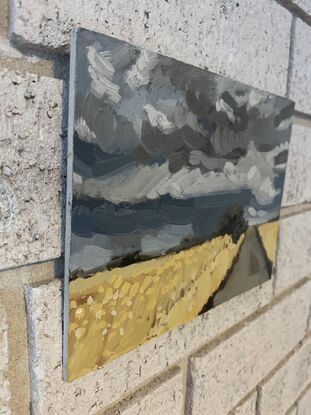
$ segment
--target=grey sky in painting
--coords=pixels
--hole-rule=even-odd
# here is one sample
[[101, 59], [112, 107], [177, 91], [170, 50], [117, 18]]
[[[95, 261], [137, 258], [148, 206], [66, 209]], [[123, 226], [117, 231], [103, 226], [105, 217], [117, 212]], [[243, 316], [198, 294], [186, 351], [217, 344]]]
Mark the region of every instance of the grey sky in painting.
[[271, 95], [209, 72], [102, 35], [80, 29], [77, 39], [74, 156], [71, 261], [71, 272], [84, 274], [113, 263], [116, 258], [128, 257], [136, 260], [164, 254], [180, 247], [185, 240], [206, 240], [216, 232], [221, 217], [235, 204], [244, 208], [244, 215], [249, 224], [261, 223], [278, 217], [288, 150], [293, 106], [289, 100]]

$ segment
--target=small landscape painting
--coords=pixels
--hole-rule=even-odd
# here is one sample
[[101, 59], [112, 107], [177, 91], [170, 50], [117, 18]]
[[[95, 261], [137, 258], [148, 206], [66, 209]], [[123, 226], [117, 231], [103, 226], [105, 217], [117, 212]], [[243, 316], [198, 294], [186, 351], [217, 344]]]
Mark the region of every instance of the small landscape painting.
[[73, 34], [71, 58], [65, 265], [64, 314], [64, 345], [65, 379], [72, 380], [100, 367], [147, 341], [183, 324], [225, 301], [268, 280], [274, 266], [278, 232], [278, 224], [289, 144], [294, 104], [287, 99], [270, 94], [199, 68], [107, 36], [78, 28]]

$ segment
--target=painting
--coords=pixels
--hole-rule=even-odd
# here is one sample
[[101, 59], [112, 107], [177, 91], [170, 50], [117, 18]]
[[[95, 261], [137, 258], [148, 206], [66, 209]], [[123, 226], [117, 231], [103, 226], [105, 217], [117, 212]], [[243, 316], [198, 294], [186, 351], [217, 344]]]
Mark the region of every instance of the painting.
[[294, 106], [293, 102], [188, 64], [101, 34], [79, 29], [74, 31], [71, 52], [69, 116], [64, 305], [64, 357], [65, 377], [69, 381], [98, 368], [149, 340], [190, 321], [213, 307], [270, 279], [275, 260], [279, 216]]

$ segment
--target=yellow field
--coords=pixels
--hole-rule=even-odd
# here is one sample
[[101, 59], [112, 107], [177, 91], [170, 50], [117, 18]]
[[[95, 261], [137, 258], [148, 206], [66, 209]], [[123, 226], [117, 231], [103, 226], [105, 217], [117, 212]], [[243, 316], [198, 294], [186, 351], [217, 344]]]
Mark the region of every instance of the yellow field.
[[259, 233], [261, 237], [267, 255], [270, 261], [274, 264], [275, 260], [277, 242], [278, 234], [278, 226], [279, 222], [275, 221], [258, 226]]
[[[217, 290], [230, 269], [244, 239], [244, 233], [235, 245], [229, 235], [217, 237], [203, 244], [172, 254], [104, 272], [99, 272], [89, 279], [77, 279], [70, 283], [70, 323], [68, 376], [71, 381], [136, 347], [154, 336], [158, 336], [175, 327], [196, 317], [208, 300]], [[260, 232], [269, 258], [273, 256], [275, 246], [277, 222], [260, 226]]]

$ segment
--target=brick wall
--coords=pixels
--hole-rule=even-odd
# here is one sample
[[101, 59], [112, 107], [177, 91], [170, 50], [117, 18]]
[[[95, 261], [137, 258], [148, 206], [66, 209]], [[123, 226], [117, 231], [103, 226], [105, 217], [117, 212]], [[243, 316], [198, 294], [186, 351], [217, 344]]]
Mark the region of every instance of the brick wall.
[[[283, 414], [310, 415], [311, 408], [311, 164], [311, 0], [132, 0], [7, 0], [0, 1], [0, 194], [9, 214], [0, 219], [0, 414], [34, 415], [63, 414], [181, 415], [218, 414], [274, 415]], [[148, 343], [92, 373], [71, 383], [63, 383], [61, 375], [61, 283], [56, 277], [61, 273], [64, 150], [66, 146], [66, 118], [70, 28], [79, 25], [117, 37], [278, 94], [285, 95], [297, 101], [283, 204], [277, 263], [272, 280], [221, 305], [187, 324]]]

